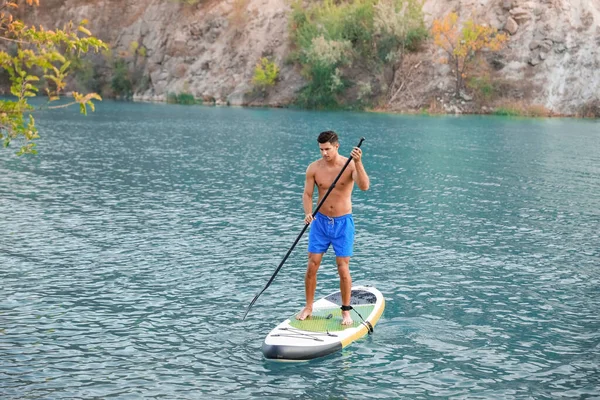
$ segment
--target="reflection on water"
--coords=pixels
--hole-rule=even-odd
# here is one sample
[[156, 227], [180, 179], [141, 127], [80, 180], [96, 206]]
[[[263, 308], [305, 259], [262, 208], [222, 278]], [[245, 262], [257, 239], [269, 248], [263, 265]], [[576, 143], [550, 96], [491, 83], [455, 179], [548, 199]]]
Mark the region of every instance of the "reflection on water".
[[[71, 109], [38, 116], [44, 137], [38, 157], [16, 158], [8, 151], [0, 152], [0, 232], [0, 276], [3, 285], [0, 300], [0, 392], [3, 398], [91, 398], [95, 397], [240, 398], [275, 396], [282, 398], [389, 398], [410, 397], [545, 398], [598, 396], [600, 347], [599, 289], [600, 269], [600, 167], [598, 123], [572, 120], [515, 120], [499, 118], [432, 118], [362, 114], [190, 107], [103, 102], [96, 113], [84, 119]], [[343, 155], [364, 135], [365, 163], [373, 185], [367, 193], [355, 192], [356, 250], [351, 266], [355, 283], [376, 285], [386, 296], [387, 308], [374, 334], [329, 357], [302, 364], [280, 364], [263, 361], [259, 346], [269, 329], [302, 306], [306, 245], [304, 237], [270, 288], [261, 297], [244, 323], [240, 320], [251, 298], [263, 287], [302, 227], [301, 195], [306, 165], [319, 155], [314, 138], [324, 128], [341, 132]], [[316, 295], [328, 294], [339, 285], [331, 255], [326, 255]]]

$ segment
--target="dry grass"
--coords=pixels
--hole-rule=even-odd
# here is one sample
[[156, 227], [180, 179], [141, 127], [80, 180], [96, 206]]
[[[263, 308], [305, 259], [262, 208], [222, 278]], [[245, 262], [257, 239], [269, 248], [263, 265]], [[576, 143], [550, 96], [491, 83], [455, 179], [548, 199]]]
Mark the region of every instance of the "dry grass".
[[536, 104], [530, 104], [522, 100], [511, 100], [505, 99], [498, 103], [495, 108], [493, 114], [498, 115], [513, 116], [536, 117], [548, 117], [555, 116], [553, 112], [542, 105]]
[[248, 13], [247, 11], [250, 0], [234, 0], [233, 5], [232, 11], [229, 17], [230, 22], [235, 28], [239, 28], [244, 25], [245, 25], [248, 19]]
[[441, 102], [439, 102], [435, 96], [430, 99], [429, 105], [426, 111], [427, 114], [435, 115], [440, 114], [445, 114], [447, 113], [443, 106]]

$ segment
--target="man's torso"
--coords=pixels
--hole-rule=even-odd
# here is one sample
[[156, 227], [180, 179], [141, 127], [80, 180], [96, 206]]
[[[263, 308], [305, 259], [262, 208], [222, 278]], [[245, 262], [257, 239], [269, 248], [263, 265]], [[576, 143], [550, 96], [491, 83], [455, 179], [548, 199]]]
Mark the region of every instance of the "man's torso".
[[[352, 178], [353, 164], [351, 163], [337, 182], [335, 187], [329, 195], [319, 211], [323, 214], [332, 217], [338, 217], [352, 212], [351, 195], [354, 183]], [[320, 201], [327, 191], [339, 173], [346, 162], [348, 158], [340, 156], [334, 165], [329, 165], [323, 160], [319, 160], [315, 162], [315, 174], [314, 172], [315, 183], [318, 189], [318, 201]]]

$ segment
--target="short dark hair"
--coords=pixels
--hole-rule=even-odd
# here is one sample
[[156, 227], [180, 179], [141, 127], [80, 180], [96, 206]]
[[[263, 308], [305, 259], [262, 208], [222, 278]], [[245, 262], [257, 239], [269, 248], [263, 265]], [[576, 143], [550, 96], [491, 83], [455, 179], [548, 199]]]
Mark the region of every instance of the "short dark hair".
[[319, 134], [317, 141], [322, 144], [327, 143], [335, 144], [339, 143], [339, 139], [337, 133], [333, 131], [324, 131]]

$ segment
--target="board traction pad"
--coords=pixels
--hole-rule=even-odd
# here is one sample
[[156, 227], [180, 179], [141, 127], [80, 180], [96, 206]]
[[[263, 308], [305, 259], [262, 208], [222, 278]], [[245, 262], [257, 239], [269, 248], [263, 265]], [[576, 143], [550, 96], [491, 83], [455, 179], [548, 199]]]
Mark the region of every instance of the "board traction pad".
[[[349, 312], [353, 320], [353, 325], [342, 325], [341, 309], [338, 307], [333, 308], [315, 309], [310, 317], [302, 321], [296, 319], [296, 313], [290, 319], [290, 325], [295, 328], [298, 329], [311, 332], [332, 332], [341, 331], [345, 329], [356, 327], [361, 325], [362, 321], [358, 314], [352, 310]], [[366, 305], [352, 305], [364, 319], [370, 315], [374, 308], [374, 304], [370, 304]]]

